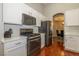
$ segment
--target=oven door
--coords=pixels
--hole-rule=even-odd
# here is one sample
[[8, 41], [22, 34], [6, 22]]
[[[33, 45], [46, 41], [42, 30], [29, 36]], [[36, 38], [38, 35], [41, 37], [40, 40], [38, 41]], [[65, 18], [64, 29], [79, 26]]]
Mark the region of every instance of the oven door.
[[31, 56], [32, 55], [38, 52], [39, 50], [40, 52], [41, 44], [41, 40], [38, 36], [38, 38], [28, 39], [28, 41], [27, 48], [28, 46], [27, 51], [27, 55]]

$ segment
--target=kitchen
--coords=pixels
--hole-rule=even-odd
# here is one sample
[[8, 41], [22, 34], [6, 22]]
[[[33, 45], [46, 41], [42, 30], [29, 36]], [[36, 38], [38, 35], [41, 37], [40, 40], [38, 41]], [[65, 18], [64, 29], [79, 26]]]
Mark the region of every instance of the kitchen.
[[[79, 28], [78, 27], [79, 27], [78, 25], [79, 25], [78, 20], [79, 17], [78, 16], [79, 9], [78, 10], [79, 6], [78, 6], [79, 4], [74, 4], [72, 3], [72, 4], [62, 4], [61, 2], [60, 4], [57, 4], [56, 3], [54, 4], [54, 3], [51, 3], [51, 4], [45, 4], [43, 3], [42, 5], [41, 3], [38, 4], [38, 3], [37, 4], [32, 4], [32, 3], [30, 3], [28, 4], [28, 3], [4, 3], [2, 4], [0, 3], [0, 8], [2, 8], [2, 9], [0, 9], [0, 46], [1, 48], [0, 48], [0, 54], [1, 56], [33, 56], [34, 55], [36, 56], [37, 54], [39, 54], [41, 50], [44, 48], [49, 48], [51, 45], [53, 45], [54, 41], [53, 41], [54, 40], [53, 37], [54, 37], [54, 32], [53, 32], [53, 16], [58, 13], [64, 13], [65, 19], [63, 24], [64, 24], [64, 43], [63, 43], [64, 48], [63, 48], [64, 49], [63, 52], [65, 56], [65, 51], [68, 56], [68, 53], [70, 53], [70, 52], [66, 52], [68, 50], [68, 51], [72, 51], [72, 52], [74, 51], [78, 53], [79, 52], [79, 49], [77, 45], [79, 41], [78, 40], [76, 41], [76, 39], [78, 39], [78, 32], [79, 32]], [[76, 44], [73, 43], [74, 41]], [[71, 41], [68, 40], [71, 39]], [[72, 40], [72, 39], [75, 39], [75, 40]], [[64, 6], [66, 6], [65, 8]], [[44, 56], [46, 56], [45, 54]], [[69, 43], [72, 43], [72, 44]], [[40, 6], [38, 7], [38, 6]], [[72, 9], [74, 9], [72, 10]], [[76, 19], [74, 20], [74, 19]], [[71, 39], [71, 38], [73, 38]], [[35, 7], [36, 6], [36, 7]], [[26, 19], [27, 19], [27, 20]], [[72, 44], [73, 44], [73, 45]], [[61, 53], [61, 52], [60, 52]], [[53, 53], [54, 54], [54, 53]], [[79, 54], [78, 54], [79, 55]], [[51, 55], [52, 56], [52, 55]], [[63, 56], [63, 55], [62, 56]]]
[[[48, 46], [49, 45], [49, 41], [46, 41], [45, 43], [45, 34], [43, 33], [41, 33], [41, 28], [38, 27], [41, 27], [41, 20], [45, 19], [45, 16], [43, 15], [39, 12], [27, 5], [28, 4], [23, 3], [19, 4], [15, 3], [14, 4], [4, 3], [6, 4], [1, 4], [1, 5], [3, 9], [2, 8], [3, 14], [4, 15], [0, 15], [4, 18], [0, 19], [2, 20], [0, 21], [4, 23], [0, 26], [3, 27], [1, 31], [4, 31], [2, 32], [1, 33], [2, 37], [1, 42], [1, 50], [0, 48], [1, 53], [0, 55], [9, 56], [11, 55], [14, 56], [20, 55], [18, 56], [24, 56], [29, 55], [27, 56], [35, 54], [35, 52], [39, 52], [41, 48], [43, 48], [45, 45], [46, 42]], [[43, 23], [45, 23], [49, 22], [47, 20], [46, 22]], [[49, 28], [48, 28], [48, 31], [51, 29]], [[47, 35], [50, 36], [48, 35], [49, 33], [49, 32], [48, 33]], [[43, 26], [42, 29], [43, 31]], [[26, 19], [27, 17], [27, 21]], [[47, 23], [49, 24], [51, 23]], [[52, 42], [51, 40], [50, 42]], [[46, 27], [47, 29], [47, 26]]]

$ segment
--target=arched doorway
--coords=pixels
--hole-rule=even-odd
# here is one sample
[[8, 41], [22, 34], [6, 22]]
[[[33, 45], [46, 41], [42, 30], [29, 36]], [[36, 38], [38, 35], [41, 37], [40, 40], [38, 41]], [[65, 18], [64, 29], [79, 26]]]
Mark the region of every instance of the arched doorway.
[[57, 38], [59, 41], [63, 42], [64, 36], [64, 13], [58, 13], [54, 15], [53, 18], [53, 38]]

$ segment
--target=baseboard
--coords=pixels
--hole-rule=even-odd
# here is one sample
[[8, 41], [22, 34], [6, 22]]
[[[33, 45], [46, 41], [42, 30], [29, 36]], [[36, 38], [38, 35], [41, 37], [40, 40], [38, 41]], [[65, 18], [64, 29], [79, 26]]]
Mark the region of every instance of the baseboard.
[[65, 49], [65, 51], [71, 51], [69, 52], [79, 53], [79, 51], [74, 50], [70, 49]]

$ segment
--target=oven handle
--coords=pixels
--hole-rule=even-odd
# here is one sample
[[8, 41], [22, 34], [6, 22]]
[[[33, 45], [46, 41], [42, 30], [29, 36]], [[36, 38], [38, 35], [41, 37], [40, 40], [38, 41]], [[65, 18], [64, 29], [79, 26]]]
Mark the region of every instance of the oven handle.
[[39, 40], [41, 38], [37, 39], [30, 40], [31, 42]]
[[29, 39], [31, 39], [36, 38], [41, 36], [39, 35], [37, 36], [29, 37]]

